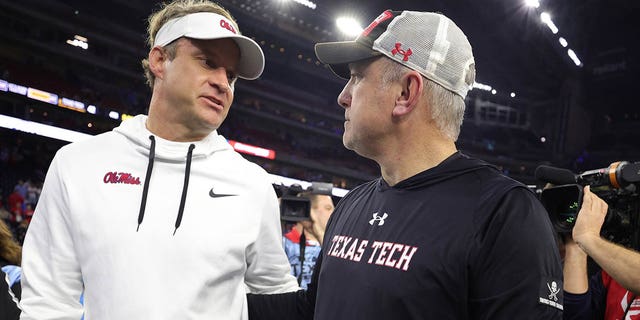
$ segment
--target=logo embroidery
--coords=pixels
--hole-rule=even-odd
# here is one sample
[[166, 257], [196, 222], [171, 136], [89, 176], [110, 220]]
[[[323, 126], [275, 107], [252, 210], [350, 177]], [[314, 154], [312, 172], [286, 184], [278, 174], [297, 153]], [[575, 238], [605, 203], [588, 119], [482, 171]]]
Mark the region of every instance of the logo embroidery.
[[361, 36], [368, 36], [371, 31], [381, 23], [386, 20], [393, 17], [393, 13], [389, 10], [387, 10], [380, 15], [362, 32]]
[[396, 42], [395, 47], [391, 52], [394, 56], [398, 53], [402, 54], [403, 56], [403, 61], [408, 61], [410, 55], [411, 56], [412, 55], [412, 51], [410, 48], [405, 51], [404, 49], [401, 49], [401, 43], [397, 43]]
[[136, 185], [140, 185], [140, 178], [138, 177], [133, 177], [130, 173], [118, 172], [107, 172], [104, 177], [103, 180], [104, 183], [120, 184], [120, 183]]
[[237, 194], [221, 194], [215, 193], [213, 188], [212, 188], [209, 193], [210, 197], [215, 198], [225, 197], [232, 196], [237, 196]]
[[234, 28], [230, 23], [225, 20], [220, 19], [220, 26], [226, 29], [235, 34], [236, 34], [236, 30]]
[[562, 302], [562, 282], [556, 281], [549, 279], [541, 279], [538, 295], [538, 303], [550, 306], [560, 310], [564, 309]]
[[554, 281], [553, 280], [550, 286], [548, 282], [547, 285], [547, 286], [550, 292], [549, 296], [549, 299], [552, 299], [557, 302], [558, 300], [557, 294], [558, 294], [560, 290], [558, 287], [556, 282]]
[[384, 225], [385, 221], [385, 220], [388, 216], [387, 212], [382, 214], [384, 215], [380, 216], [378, 212], [376, 212], [372, 214], [373, 217], [369, 222], [370, 225], [375, 225], [373, 224], [377, 221], [378, 222], [378, 226], [380, 226]]

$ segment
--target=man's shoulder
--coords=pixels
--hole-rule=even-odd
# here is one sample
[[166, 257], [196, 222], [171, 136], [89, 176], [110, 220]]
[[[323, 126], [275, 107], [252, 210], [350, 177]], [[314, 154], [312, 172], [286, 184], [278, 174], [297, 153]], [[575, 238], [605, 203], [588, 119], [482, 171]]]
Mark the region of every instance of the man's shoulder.
[[468, 186], [491, 192], [495, 192], [504, 193], [510, 190], [518, 188], [528, 189], [523, 183], [522, 183], [506, 175], [493, 166], [487, 166], [477, 170], [467, 173], [468, 182], [469, 182]]
[[116, 140], [122, 136], [111, 131], [108, 132], [102, 133], [97, 135], [83, 138], [66, 145], [59, 149], [57, 153], [58, 155], [63, 156], [69, 155], [72, 156], [79, 156], [85, 154], [99, 152], [106, 149], [110, 145], [120, 142]]

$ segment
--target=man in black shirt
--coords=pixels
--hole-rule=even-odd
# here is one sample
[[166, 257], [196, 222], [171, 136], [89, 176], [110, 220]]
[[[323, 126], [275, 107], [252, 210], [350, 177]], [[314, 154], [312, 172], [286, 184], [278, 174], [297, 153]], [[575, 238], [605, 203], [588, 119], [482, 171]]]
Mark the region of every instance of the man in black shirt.
[[545, 209], [525, 186], [503, 175], [493, 166], [462, 154], [455, 146], [464, 115], [464, 99], [476, 76], [471, 46], [463, 32], [447, 17], [435, 13], [385, 11], [373, 21], [355, 41], [316, 44], [316, 55], [339, 76], [349, 80], [337, 101], [345, 110], [344, 146], [363, 156], [372, 159], [380, 165], [382, 177], [355, 188], [339, 202], [329, 222], [309, 292], [270, 297], [250, 296], [250, 317], [269, 318], [271, 313], [283, 315], [287, 305], [294, 310], [285, 314], [322, 320], [353, 319], [562, 319], [562, 272], [556, 243]]

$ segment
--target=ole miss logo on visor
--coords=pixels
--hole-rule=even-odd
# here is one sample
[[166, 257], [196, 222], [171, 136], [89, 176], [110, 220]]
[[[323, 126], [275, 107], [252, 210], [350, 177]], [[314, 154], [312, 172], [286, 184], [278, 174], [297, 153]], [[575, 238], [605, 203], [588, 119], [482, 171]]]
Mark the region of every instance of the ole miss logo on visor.
[[219, 23], [220, 26], [226, 29], [235, 34], [237, 33], [235, 29], [231, 23], [223, 19], [221, 19]]

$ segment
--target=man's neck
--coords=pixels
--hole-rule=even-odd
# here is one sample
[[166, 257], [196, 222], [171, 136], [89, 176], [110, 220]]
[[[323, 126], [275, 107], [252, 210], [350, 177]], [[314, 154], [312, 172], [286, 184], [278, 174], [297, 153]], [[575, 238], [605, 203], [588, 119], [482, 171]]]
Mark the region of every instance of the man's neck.
[[152, 101], [149, 108], [149, 112], [146, 123], [146, 128], [153, 134], [163, 139], [178, 142], [188, 142], [199, 141], [205, 138], [211, 132], [198, 132], [180, 120], [180, 116], [179, 111], [174, 108], [171, 108], [159, 103], [152, 97]]
[[[385, 152], [385, 156], [376, 160], [380, 166], [383, 179], [391, 186], [396, 184], [419, 173], [438, 165], [457, 151], [454, 141], [440, 141], [435, 143], [431, 141], [424, 144], [399, 144], [392, 150]], [[428, 141], [426, 138], [420, 141]]]

